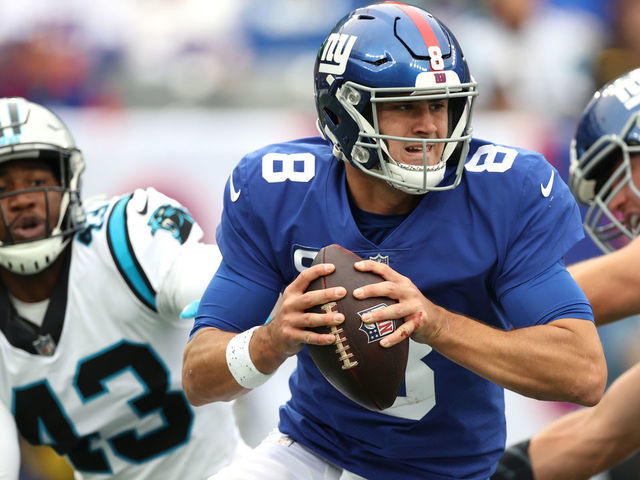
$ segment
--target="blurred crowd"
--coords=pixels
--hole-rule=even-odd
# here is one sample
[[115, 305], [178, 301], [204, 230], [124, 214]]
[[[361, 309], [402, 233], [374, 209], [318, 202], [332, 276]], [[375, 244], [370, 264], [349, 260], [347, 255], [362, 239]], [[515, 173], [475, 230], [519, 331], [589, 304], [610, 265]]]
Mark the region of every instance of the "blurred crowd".
[[[22, 96], [51, 107], [96, 107], [111, 110], [138, 108], [283, 108], [313, 114], [313, 65], [317, 48], [337, 19], [353, 8], [371, 2], [359, 0], [241, 0], [225, 1], [195, 0], [112, 0], [103, 3], [80, 0], [23, 0], [19, 2], [0, 2], [0, 96]], [[567, 179], [568, 149], [576, 119], [595, 90], [613, 78], [640, 65], [640, 0], [407, 0], [441, 18], [459, 39], [481, 91], [476, 106], [475, 132], [500, 139], [499, 130], [510, 128], [508, 142], [542, 151]], [[600, 329], [608, 356], [610, 381], [640, 357], [638, 343], [640, 324], [634, 319]], [[589, 240], [583, 241], [567, 259], [569, 263], [597, 253]], [[25, 478], [52, 478], [36, 472], [25, 472]], [[611, 479], [635, 478], [622, 471]]]
[[[310, 105], [310, 65], [324, 35], [343, 13], [368, 2], [360, 0], [291, 0], [212, 2], [205, 0], [113, 0], [109, 2], [26, 0], [22, 2], [1, 2], [0, 12], [4, 24], [0, 34], [0, 94], [23, 95], [40, 102], [78, 106], [163, 106], [175, 104], [220, 105], [272, 105], [290, 101], [293, 105]], [[635, 0], [450, 0], [412, 1], [433, 12], [452, 28], [464, 47], [474, 73], [483, 88], [479, 103], [486, 109], [523, 109], [550, 115], [573, 115], [594, 87], [636, 63], [640, 52], [640, 16]]]

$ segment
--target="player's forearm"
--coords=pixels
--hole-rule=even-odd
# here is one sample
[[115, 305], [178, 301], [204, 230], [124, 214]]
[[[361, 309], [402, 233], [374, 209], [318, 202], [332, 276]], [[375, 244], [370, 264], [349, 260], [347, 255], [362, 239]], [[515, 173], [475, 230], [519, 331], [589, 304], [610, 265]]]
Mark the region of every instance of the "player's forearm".
[[532, 438], [529, 447], [529, 454], [534, 478], [547, 480], [588, 479], [600, 472], [615, 465], [624, 458], [614, 457], [617, 447], [606, 434], [607, 426], [598, 433], [593, 431], [593, 419], [589, 409], [584, 409], [562, 417], [548, 426]]
[[640, 364], [635, 365], [616, 380], [607, 391], [598, 405], [592, 408], [580, 410], [551, 423], [532, 438], [529, 451], [533, 468], [537, 478], [544, 479], [588, 478], [602, 471], [612, 468], [640, 447], [640, 431], [637, 427], [640, 422], [640, 411], [637, 407], [637, 399], [640, 394]]
[[441, 314], [446, 315], [447, 328], [443, 328], [431, 346], [447, 357], [493, 382], [524, 395], [542, 400], [567, 401], [584, 405], [594, 405], [601, 398], [606, 382], [606, 363], [594, 325], [588, 321], [562, 319], [547, 325], [530, 327], [509, 331], [499, 330], [468, 318], [442, 309]]
[[185, 348], [183, 359], [182, 382], [184, 391], [188, 400], [192, 405], [197, 406], [216, 401], [229, 401], [249, 391], [237, 383], [229, 371], [226, 361], [226, 346], [234, 334], [230, 332], [226, 332], [213, 328], [204, 328], [195, 334]]
[[640, 269], [628, 267], [637, 265], [640, 258], [640, 243], [635, 241], [626, 247], [609, 254], [586, 260], [570, 266], [568, 270], [585, 294], [592, 306], [596, 323], [602, 325], [640, 313], [640, 298], [635, 288], [629, 288], [640, 283]]
[[[592, 306], [596, 323], [600, 325], [606, 324], [618, 319], [627, 308], [624, 303], [619, 302], [616, 297], [623, 295], [624, 293], [618, 289], [611, 290], [611, 285], [617, 283], [617, 277], [611, 274], [611, 269], [607, 268], [606, 263], [609, 261], [604, 256], [587, 260], [568, 267], [568, 270], [583, 291]], [[607, 276], [601, 273], [607, 271]]]

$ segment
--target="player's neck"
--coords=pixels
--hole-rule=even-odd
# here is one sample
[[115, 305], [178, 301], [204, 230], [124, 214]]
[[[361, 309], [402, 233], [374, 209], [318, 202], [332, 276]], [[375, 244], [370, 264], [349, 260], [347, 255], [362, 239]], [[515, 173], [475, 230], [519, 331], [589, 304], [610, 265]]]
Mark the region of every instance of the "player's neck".
[[347, 179], [347, 183], [351, 197], [358, 208], [367, 212], [385, 215], [398, 214], [407, 214], [411, 212], [422, 199], [422, 195], [415, 195], [409, 194], [393, 187], [383, 180], [372, 177], [350, 165], [345, 164], [345, 171]]
[[26, 302], [38, 302], [50, 298], [57, 283], [65, 263], [66, 252], [64, 252], [46, 269], [33, 275], [20, 275], [12, 272], [0, 266], [0, 279], [8, 292], [19, 300]]

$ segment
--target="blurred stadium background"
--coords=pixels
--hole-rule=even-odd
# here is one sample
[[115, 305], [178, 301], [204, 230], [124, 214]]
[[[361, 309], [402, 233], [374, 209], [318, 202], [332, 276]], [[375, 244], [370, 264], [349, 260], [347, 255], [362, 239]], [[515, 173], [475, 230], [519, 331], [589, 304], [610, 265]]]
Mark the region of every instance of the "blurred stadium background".
[[[19, 2], [0, 2], [0, 96], [22, 96], [50, 107], [67, 123], [88, 160], [83, 189], [85, 198], [100, 194], [112, 195], [150, 184], [183, 202], [203, 226], [207, 240], [214, 241], [226, 178], [243, 154], [265, 144], [316, 134], [312, 76], [315, 55], [323, 38], [340, 17], [353, 8], [370, 3], [357, 0], [112, 0], [103, 3], [80, 0], [23, 0]], [[463, 47], [480, 90], [473, 123], [476, 136], [541, 151], [566, 179], [568, 174], [568, 149], [576, 119], [595, 89], [625, 71], [640, 66], [640, 0], [408, 0], [440, 17], [453, 31]], [[508, 444], [529, 436], [546, 423], [574, 407], [564, 404], [538, 402], [507, 394]], [[600, 329], [609, 364], [609, 382], [640, 358], [640, 323], [634, 318]], [[67, 466], [41, 449], [24, 449], [23, 480], [54, 480], [71, 478]], [[638, 462], [633, 459], [599, 479], [640, 479]], [[598, 253], [589, 240], [582, 241], [567, 256], [568, 264]]]

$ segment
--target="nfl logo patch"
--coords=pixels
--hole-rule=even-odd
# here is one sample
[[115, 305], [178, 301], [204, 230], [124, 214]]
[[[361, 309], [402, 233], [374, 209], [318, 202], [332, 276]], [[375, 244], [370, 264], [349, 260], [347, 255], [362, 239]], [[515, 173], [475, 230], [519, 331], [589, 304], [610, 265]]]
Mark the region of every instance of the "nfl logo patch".
[[387, 265], [389, 265], [389, 256], [384, 256], [379, 253], [375, 256], [370, 256], [369, 259], [376, 262], [383, 263]]
[[49, 333], [45, 335], [40, 335], [33, 343], [35, 350], [41, 355], [46, 356], [50, 356], [54, 354], [56, 346], [55, 342]]
[[[385, 320], [370, 324], [361, 323], [359, 330], [363, 331], [368, 336], [368, 343], [373, 343], [390, 334], [396, 329], [394, 320]], [[382, 303], [357, 313], [361, 318], [363, 314], [388, 306], [386, 304]]]
[[434, 78], [436, 83], [445, 83], [446, 81], [446, 74], [444, 73], [434, 73]]

